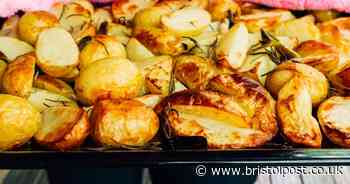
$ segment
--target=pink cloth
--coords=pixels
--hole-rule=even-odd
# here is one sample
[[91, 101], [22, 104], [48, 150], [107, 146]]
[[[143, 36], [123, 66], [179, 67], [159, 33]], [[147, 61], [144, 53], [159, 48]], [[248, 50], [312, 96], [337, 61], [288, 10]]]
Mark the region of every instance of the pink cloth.
[[343, 12], [349, 12], [350, 14], [350, 0], [240, 0], [242, 1], [255, 3], [262, 4], [273, 7], [289, 9], [300, 10], [305, 10], [309, 9], [316, 10], [335, 10]]

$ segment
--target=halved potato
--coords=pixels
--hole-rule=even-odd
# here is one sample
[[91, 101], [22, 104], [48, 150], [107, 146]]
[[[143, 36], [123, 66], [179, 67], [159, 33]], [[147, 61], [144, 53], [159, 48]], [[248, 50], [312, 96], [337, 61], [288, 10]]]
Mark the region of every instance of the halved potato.
[[120, 24], [109, 23], [107, 26], [107, 35], [111, 36], [115, 38], [122, 43], [124, 44], [122, 45], [127, 45], [127, 44], [129, 40], [132, 35], [132, 29]]
[[[283, 36], [296, 37], [301, 42], [309, 40], [320, 40], [321, 36], [321, 34], [319, 28], [314, 24], [315, 18], [311, 15], [300, 18], [290, 20], [283, 22], [282, 22], [275, 27], [274, 30], [275, 35], [279, 36]], [[299, 31], [302, 30], [304, 31]]]
[[210, 1], [209, 2], [208, 11], [210, 12], [211, 16], [214, 21], [222, 21], [226, 19], [227, 18], [231, 19], [235, 18], [230, 16], [239, 15], [240, 13], [240, 8], [238, 4], [231, 0], [212, 0]]
[[112, 15], [109, 10], [108, 10], [104, 8], [100, 8], [96, 9], [94, 14], [92, 18], [92, 23], [96, 28], [98, 31], [100, 28], [100, 27], [103, 23], [107, 23], [109, 24], [113, 22], [113, 19]]
[[40, 33], [44, 30], [58, 25], [58, 19], [52, 14], [48, 12], [44, 11], [31, 11], [33, 12], [28, 12], [23, 15], [20, 19], [18, 23], [18, 31], [19, 37], [20, 39], [29, 43], [33, 45], [35, 45], [36, 42]]
[[244, 24], [248, 27], [247, 28], [251, 33], [258, 32], [263, 28], [267, 30], [272, 30], [279, 24], [285, 21], [295, 19], [294, 15], [289, 11], [287, 10], [271, 10], [273, 11], [268, 11], [258, 12], [253, 14], [243, 15], [236, 18], [236, 21], [246, 23]]
[[28, 97], [30, 94], [32, 89], [33, 81], [35, 70], [36, 57], [32, 54], [27, 54], [19, 57], [9, 64], [8, 64], [7, 68], [2, 77], [2, 85], [4, 89], [4, 91], [8, 94], [21, 97]]
[[33, 86], [36, 88], [47, 90], [64, 96], [74, 100], [76, 97], [74, 90], [65, 82], [59, 79], [46, 75], [38, 75], [34, 80]]
[[42, 89], [36, 88], [32, 88], [32, 90], [30, 95], [28, 98], [29, 103], [33, 105], [39, 112], [41, 112], [46, 109], [50, 107], [63, 106], [69, 106], [78, 107], [77, 103], [71, 99], [62, 95]]
[[345, 95], [350, 92], [350, 64], [343, 64], [345, 65], [341, 65], [333, 70], [328, 74], [328, 77], [332, 85], [336, 91], [338, 93], [341, 95]]
[[292, 59], [294, 61], [310, 65], [321, 71], [321, 72], [325, 74], [336, 68], [339, 62], [340, 58], [340, 54], [338, 50], [335, 46], [328, 44], [324, 42], [314, 40], [311, 40], [303, 42], [294, 50], [303, 58]]
[[143, 9], [153, 6], [157, 1], [155, 0], [126, 0], [128, 1], [122, 0], [118, 0], [114, 2], [111, 7], [112, 13], [115, 19], [119, 23], [125, 23], [125, 21], [131, 21], [137, 12]]
[[34, 137], [38, 143], [51, 149], [63, 151], [71, 150], [71, 149], [79, 147], [83, 143], [85, 139], [89, 134], [90, 130], [90, 124], [88, 120], [88, 116], [86, 112], [82, 109], [78, 107], [50, 107], [42, 112], [42, 125]]
[[169, 30], [174, 33], [181, 36], [194, 36], [198, 35], [202, 32], [207, 28], [211, 21], [211, 17], [209, 13], [205, 10], [200, 8], [192, 7], [185, 7], [170, 14], [162, 16], [161, 21], [162, 25], [168, 30]]
[[81, 69], [98, 60], [110, 57], [115, 57], [126, 58], [127, 56], [126, 51], [123, 45], [114, 38], [110, 36], [104, 35], [97, 35], [83, 48], [81, 52], [79, 57], [80, 61], [80, 65], [79, 66]]
[[77, 78], [75, 84], [75, 90], [77, 94], [79, 100], [84, 104], [91, 105], [101, 99], [118, 98], [131, 98], [135, 97], [140, 94], [143, 83], [143, 78], [141, 73], [133, 63], [126, 59], [120, 58], [112, 57], [96, 61], [92, 64], [89, 65], [80, 71], [80, 74]]
[[184, 55], [177, 57], [175, 61], [176, 62], [175, 73], [176, 79], [182, 83], [187, 87], [190, 89], [199, 90], [204, 90], [206, 87], [209, 81], [213, 76], [214, 78], [215, 70], [215, 66], [213, 65], [213, 61], [210, 60], [199, 56], [191, 55]]
[[18, 39], [6, 36], [0, 36], [0, 52], [5, 55], [7, 60], [11, 62], [13, 60], [17, 58], [17, 57], [28, 53], [34, 51], [34, 48], [29, 44], [25, 42], [18, 40]]
[[8, 17], [3, 24], [0, 31], [0, 36], [7, 36], [15, 38], [18, 38], [18, 24], [20, 17], [17, 15], [13, 15], [9, 17]]
[[350, 121], [349, 117], [350, 109], [350, 97], [346, 97], [334, 96], [327, 100], [321, 104], [318, 110], [318, 118], [320, 122], [321, 127], [325, 135], [334, 143], [343, 147], [349, 148], [350, 146], [349, 134], [350, 126]]
[[85, 9], [89, 11], [91, 17], [92, 16], [93, 16], [95, 11], [94, 8], [93, 4], [88, 0], [73, 0], [69, 3], [73, 3], [78, 4], [85, 8]]
[[83, 27], [77, 27], [72, 29], [71, 34], [76, 43], [79, 43], [83, 38], [88, 37], [94, 37], [96, 34], [96, 29], [92, 24], [88, 23], [83, 25], [81, 26]]
[[0, 94], [0, 150], [4, 151], [19, 147], [29, 141], [39, 128], [41, 124], [40, 113], [31, 105], [25, 99], [18, 97], [4, 94]]
[[75, 67], [79, 64], [79, 50], [71, 35], [68, 32], [61, 28], [51, 28], [43, 31], [39, 36], [38, 40], [36, 44], [36, 54], [38, 61], [38, 66], [47, 74], [54, 77], [63, 77], [73, 71]]
[[115, 100], [109, 99], [111, 100], [103, 100], [99, 101], [94, 107], [92, 112], [91, 119], [94, 127], [92, 135], [93, 137], [98, 143], [106, 146], [119, 148], [122, 145], [136, 146], [140, 146], [144, 145], [152, 139], [156, 134], [159, 128], [159, 121], [157, 116], [155, 112], [149, 107], [140, 102], [133, 100]]
[[144, 103], [147, 107], [154, 108], [164, 97], [164, 96], [156, 94], [150, 94], [148, 95], [143, 96], [135, 98], [134, 99], [134, 100]]
[[154, 56], [152, 52], [150, 51], [142, 44], [135, 38], [131, 38], [128, 42], [126, 49], [128, 57], [131, 61], [141, 61], [143, 60]]
[[223, 67], [236, 69], [240, 67], [243, 63], [247, 55], [250, 46], [249, 45], [249, 34], [245, 24], [241, 23], [238, 23], [229, 30], [229, 32], [225, 33], [220, 40], [217, 47], [216, 48], [216, 56], [218, 64]]
[[71, 32], [74, 28], [81, 27], [85, 24], [90, 23], [91, 23], [92, 19], [92, 15], [90, 11], [80, 4], [78, 3], [68, 3], [63, 6], [59, 14], [59, 22], [62, 27], [68, 31]]

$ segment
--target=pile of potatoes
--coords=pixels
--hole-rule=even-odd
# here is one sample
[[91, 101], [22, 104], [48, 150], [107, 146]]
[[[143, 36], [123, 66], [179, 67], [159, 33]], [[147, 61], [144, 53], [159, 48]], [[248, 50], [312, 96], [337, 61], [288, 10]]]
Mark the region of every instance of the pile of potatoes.
[[89, 136], [99, 145], [115, 148], [126, 146], [143, 146], [156, 137], [160, 126], [159, 116], [165, 119], [176, 136], [202, 136], [207, 139], [209, 148], [227, 149], [259, 147], [272, 140], [279, 131], [283, 134], [287, 141], [297, 146], [308, 147], [321, 147], [323, 135], [339, 146], [350, 147], [350, 100], [348, 96], [350, 88], [350, 41], [348, 37], [350, 19], [335, 12], [325, 11], [305, 12], [305, 16], [295, 16], [292, 11], [268, 8], [248, 3], [236, 3], [230, 0], [140, 0], [118, 1], [103, 7], [96, 7], [87, 0], [74, 0], [66, 4], [57, 3], [48, 11], [25, 12], [22, 16], [17, 15], [7, 18], [0, 31], [0, 150], [9, 150], [17, 148], [32, 139], [45, 148], [66, 151], [79, 148]]

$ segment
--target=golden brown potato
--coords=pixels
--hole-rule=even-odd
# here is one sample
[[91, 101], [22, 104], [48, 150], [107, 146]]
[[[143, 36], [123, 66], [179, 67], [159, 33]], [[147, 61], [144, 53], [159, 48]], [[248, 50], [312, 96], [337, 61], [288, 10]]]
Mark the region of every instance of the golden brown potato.
[[129, 40], [132, 35], [132, 29], [120, 24], [117, 24], [111, 23], [107, 25], [107, 35], [111, 36], [115, 38], [122, 43], [124, 44], [122, 45], [127, 45], [127, 44]]
[[128, 57], [131, 61], [141, 61], [143, 60], [154, 56], [152, 52], [150, 51], [142, 44], [135, 38], [131, 38], [128, 42], [126, 46], [126, 49]]
[[219, 41], [218, 45], [215, 50], [216, 54], [217, 61], [219, 66], [226, 68], [230, 68], [237, 69], [242, 65], [247, 55], [250, 46], [249, 43], [249, 34], [245, 24], [241, 23], [238, 23], [229, 30], [229, 32], [225, 33]]
[[110, 57], [114, 57], [125, 58], [127, 57], [126, 51], [123, 45], [114, 38], [110, 36], [104, 35], [97, 35], [83, 48], [79, 55], [80, 63], [79, 67], [82, 69], [86, 67], [90, 64], [98, 60]]
[[338, 17], [340, 13], [336, 11], [332, 10], [314, 10], [312, 13], [315, 17], [318, 22], [325, 22], [330, 21], [337, 18]]
[[247, 26], [247, 28], [251, 33], [258, 32], [263, 28], [267, 30], [272, 30], [279, 24], [286, 21], [290, 20], [295, 19], [295, 18], [291, 12], [286, 10], [274, 10], [270, 11], [266, 11], [254, 13], [255, 14], [244, 15], [237, 17], [235, 21], [242, 22]]
[[4, 89], [4, 91], [8, 94], [21, 97], [27, 97], [30, 95], [32, 88], [35, 69], [36, 58], [32, 52], [31, 54], [27, 54], [19, 57], [9, 64], [8, 65], [6, 70], [3, 75], [2, 80], [2, 85]]
[[93, 14], [91, 14], [90, 10], [86, 9], [82, 4], [72, 2], [64, 5], [59, 6], [59, 5], [55, 7], [57, 9], [55, 10], [59, 16], [59, 22], [61, 27], [70, 32], [74, 29], [77, 28], [82, 27], [84, 24], [91, 23]]
[[0, 51], [6, 58], [9, 62], [10, 62], [17, 58], [17, 57], [31, 52], [35, 50], [34, 49], [32, 46], [25, 42], [18, 40], [18, 39], [6, 36], [0, 36]]
[[92, 112], [91, 121], [94, 127], [92, 135], [95, 140], [100, 144], [111, 147], [115, 147], [117, 148], [123, 145], [134, 146], [140, 146], [144, 145], [148, 142], [155, 136], [157, 132], [159, 127], [159, 123], [158, 118], [155, 112], [150, 108], [146, 106], [142, 103], [134, 100], [115, 100], [111, 99], [109, 100], [102, 100], [97, 102], [94, 107]]
[[139, 97], [133, 99], [140, 102], [141, 102], [147, 106], [147, 107], [154, 108], [163, 98], [163, 96], [162, 95], [154, 94], [150, 94], [148, 95], [143, 96]]
[[91, 17], [92, 16], [94, 15], [94, 10], [95, 12], [93, 4], [88, 0], [73, 0], [69, 3], [72, 3], [80, 5], [84, 8], [89, 11]]
[[113, 22], [113, 18], [111, 13], [108, 9], [104, 8], [100, 8], [96, 9], [94, 14], [92, 18], [92, 23], [98, 31], [100, 28], [100, 27], [103, 23], [107, 23], [109, 24]]
[[89, 122], [87, 113], [83, 109], [76, 107], [64, 107], [52, 107], [47, 109], [42, 112], [42, 125], [34, 137], [38, 143], [51, 149], [63, 151], [67, 151], [78, 147], [84, 142], [85, 138], [89, 135], [91, 126]]
[[144, 94], [148, 92], [155, 94], [169, 95], [170, 83], [171, 77], [173, 69], [173, 60], [171, 57], [167, 56], [156, 56], [144, 60], [135, 62], [136, 65], [143, 75], [144, 77], [144, 86], [140, 94]]
[[47, 90], [64, 96], [74, 100], [76, 97], [74, 90], [65, 82], [59, 79], [46, 75], [38, 75], [34, 80], [33, 86], [36, 88]]
[[321, 147], [322, 137], [321, 131], [317, 120], [312, 115], [312, 110], [313, 106], [316, 107], [324, 100], [325, 100], [328, 94], [329, 86], [328, 82], [325, 76], [315, 68], [304, 64], [292, 63], [287, 62], [278, 66], [274, 71], [269, 74], [266, 85], [269, 90], [273, 95], [278, 96], [277, 107], [278, 114], [280, 121], [280, 126], [283, 133], [292, 143], [308, 147]]
[[350, 111], [350, 97], [344, 97], [334, 96], [322, 103], [319, 108], [318, 113], [318, 118], [322, 129], [325, 135], [334, 143], [343, 147], [350, 147], [349, 133], [350, 123], [349, 115]]
[[92, 37], [96, 36], [96, 29], [92, 24], [88, 23], [86, 24], [85, 24], [81, 27], [73, 28], [71, 32], [71, 34], [76, 43], [79, 43], [83, 38], [88, 37]]
[[241, 14], [240, 13], [240, 9], [238, 4], [233, 1], [229, 0], [210, 0], [209, 3], [208, 10], [210, 13], [213, 21], [222, 21], [226, 19], [227, 18], [232, 19], [235, 17], [232, 17], [232, 16]]
[[34, 134], [36, 133], [40, 126], [41, 122], [40, 113], [24, 99], [19, 97], [9, 95], [1, 94], [0, 97], [0, 150], [9, 150], [20, 146], [24, 144], [31, 139]]
[[[8, 65], [6, 61], [0, 59], [0, 81], [3, 81], [3, 75], [5, 72], [7, 68], [7, 64]], [[0, 91], [4, 90], [3, 89], [3, 87], [2, 83], [4, 82], [0, 82]]]
[[82, 103], [90, 105], [94, 104], [98, 100], [102, 99], [117, 98], [131, 98], [135, 97], [140, 94], [142, 88], [143, 82], [142, 75], [136, 66], [128, 60], [119, 58], [113, 57], [99, 60], [81, 70], [79, 75], [76, 80], [75, 86], [75, 90], [77, 94], [78, 98]]
[[23, 15], [20, 19], [18, 23], [18, 29], [19, 37], [20, 39], [29, 43], [33, 45], [35, 45], [39, 35], [43, 30], [54, 27], [54, 26], [58, 25], [58, 19], [52, 14], [48, 12], [44, 11], [35, 11], [31, 12], [28, 12]]
[[57, 93], [51, 92], [47, 90], [36, 88], [32, 88], [31, 94], [30, 95], [27, 100], [28, 100], [30, 104], [31, 104], [40, 112], [44, 111], [46, 109], [51, 107], [62, 106], [67, 106], [78, 107], [78, 105], [76, 102], [69, 98]]
[[79, 63], [79, 50], [77, 45], [70, 34], [62, 28], [51, 28], [43, 31], [39, 36], [38, 40], [36, 44], [36, 55], [38, 60], [37, 65], [47, 74], [54, 77], [64, 77], [72, 72]]
[[176, 61], [175, 73], [176, 79], [185, 85], [187, 88], [197, 90], [204, 90], [206, 87], [210, 79], [214, 76], [215, 72], [215, 66], [213, 65], [213, 61], [210, 60], [199, 56], [191, 55], [184, 55], [177, 57], [175, 63]]
[[0, 36], [7, 36], [15, 38], [18, 38], [18, 24], [20, 17], [17, 15], [13, 15], [9, 17], [8, 17], [3, 24], [0, 31]]
[[334, 88], [335, 92], [339, 94], [340, 95], [347, 95], [350, 91], [350, 64], [343, 64], [345, 65], [341, 65], [333, 70], [328, 74], [328, 77], [331, 83]]
[[133, 18], [137, 12], [143, 9], [153, 6], [157, 1], [155, 0], [117, 0], [112, 4], [111, 9], [112, 13], [114, 17], [117, 22], [123, 24], [127, 21], [129, 22], [132, 21]]
[[204, 91], [192, 91], [188, 90], [175, 93], [167, 97], [156, 107], [156, 111], [162, 116], [168, 119], [169, 125], [176, 135], [181, 136], [202, 136], [207, 139], [209, 148], [217, 148], [221, 149], [232, 148], [240, 148], [257, 147], [263, 145], [268, 141], [272, 139], [277, 132], [277, 123], [275, 117], [274, 101], [267, 91], [254, 81], [236, 74], [232, 75], [220, 75], [213, 78], [210, 83], [212, 89], [222, 92]]
[[320, 71], [325, 74], [329, 72], [334, 69], [338, 65], [340, 58], [340, 54], [338, 50], [335, 46], [328, 44], [324, 42], [314, 40], [311, 40], [303, 42], [294, 50], [303, 58], [294, 59], [294, 61], [298, 61], [297, 62], [306, 64], [314, 67]]

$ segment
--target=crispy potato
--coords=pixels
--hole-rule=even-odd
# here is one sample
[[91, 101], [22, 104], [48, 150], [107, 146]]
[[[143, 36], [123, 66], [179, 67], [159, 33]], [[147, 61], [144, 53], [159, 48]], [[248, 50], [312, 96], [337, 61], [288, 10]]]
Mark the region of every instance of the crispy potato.
[[234, 18], [230, 16], [241, 14], [240, 13], [240, 8], [238, 4], [233, 1], [229, 0], [212, 0], [209, 2], [208, 11], [210, 12], [211, 16], [214, 21], [222, 21], [226, 19], [227, 18]]
[[44, 11], [34, 11], [32, 12], [28, 12], [23, 15], [20, 19], [18, 23], [18, 29], [19, 37], [20, 39], [29, 43], [33, 45], [35, 45], [39, 35], [43, 30], [54, 27], [58, 25], [58, 19], [52, 14], [48, 12]]
[[[7, 64], [8, 65], [6, 61], [0, 59], [0, 81], [2, 81], [3, 81], [3, 75], [5, 72], [7, 68]], [[4, 90], [3, 89], [3, 87], [2, 82], [0, 82], [0, 91]]]
[[73, 69], [73, 71], [63, 77], [59, 78], [67, 82], [74, 82], [75, 79], [79, 76], [80, 70], [79, 71], [78, 67], [77, 67]]
[[143, 9], [153, 6], [157, 1], [155, 0], [117, 0], [112, 4], [111, 9], [113, 16], [118, 23], [123, 23], [126, 21], [131, 21], [137, 12]]
[[61, 7], [57, 7], [57, 12], [61, 12], [59, 14], [59, 22], [61, 26], [62, 27], [66, 30], [70, 32], [74, 29], [78, 27], [78, 28], [83, 26], [84, 24], [91, 23], [92, 19], [92, 15], [90, 11], [80, 4], [76, 3], [72, 2], [74, 3], [68, 3]]
[[100, 27], [103, 23], [107, 23], [109, 24], [113, 22], [113, 18], [112, 15], [109, 10], [108, 10], [104, 8], [97, 8], [92, 18], [92, 23], [96, 28], [98, 31], [100, 28]]
[[338, 50], [335, 46], [320, 41], [311, 40], [303, 42], [294, 50], [303, 58], [294, 59], [292, 60], [301, 63], [307, 64], [314, 67], [323, 73], [326, 74], [332, 70], [338, 65], [340, 58], [340, 54]]
[[132, 29], [129, 28], [123, 25], [119, 24], [117, 24], [111, 23], [107, 25], [107, 35], [111, 36], [115, 38], [122, 43], [124, 44], [122, 45], [127, 45], [127, 44], [129, 40], [132, 35]]
[[77, 94], [79, 100], [84, 104], [90, 105], [94, 104], [98, 100], [102, 99], [117, 98], [131, 98], [135, 97], [140, 94], [142, 88], [143, 82], [142, 75], [136, 66], [127, 59], [112, 57], [100, 60], [99, 60], [81, 70], [79, 75], [76, 80], [75, 86], [75, 90]]
[[83, 38], [88, 37], [92, 37], [96, 36], [96, 29], [92, 24], [88, 23], [86, 24], [85, 24], [81, 27], [77, 27], [72, 29], [71, 34], [76, 43], [79, 43]]
[[216, 55], [217, 61], [219, 66], [227, 68], [231, 68], [236, 69], [240, 67], [243, 63], [247, 55], [247, 53], [249, 49], [249, 36], [248, 31], [246, 27], [243, 23], [238, 23], [230, 29], [228, 33], [224, 34], [220, 40], [217, 47], [216, 48]]
[[73, 0], [69, 3], [73, 3], [81, 5], [82, 7], [89, 11], [90, 15], [93, 16], [94, 14], [94, 7], [92, 3], [88, 0]]
[[50, 107], [63, 106], [67, 106], [78, 107], [77, 103], [71, 99], [62, 95], [42, 89], [36, 88], [32, 88], [32, 90], [30, 95], [28, 98], [29, 103], [33, 105], [39, 112], [41, 112]]
[[292, 143], [308, 147], [321, 147], [322, 135], [317, 120], [312, 115], [312, 106], [317, 107], [321, 102], [327, 98], [329, 87], [328, 81], [324, 75], [316, 69], [310, 66], [304, 64], [292, 63], [287, 62], [278, 66], [274, 71], [270, 73], [267, 79], [267, 87], [273, 95], [278, 96], [277, 107], [278, 114], [280, 121], [280, 126], [283, 133]]
[[79, 57], [80, 61], [80, 65], [79, 66], [81, 69], [98, 60], [110, 57], [115, 57], [126, 58], [127, 56], [126, 51], [123, 45], [114, 38], [110, 36], [104, 35], [97, 35], [83, 48], [81, 52]]
[[156, 134], [159, 128], [159, 123], [158, 118], [156, 114], [153, 110], [142, 103], [134, 100], [102, 100], [97, 102], [93, 109], [91, 119], [94, 127], [92, 135], [95, 140], [100, 144], [111, 147], [115, 147], [117, 148], [123, 145], [134, 146], [140, 146], [144, 145], [152, 139]]
[[76, 96], [74, 90], [65, 82], [59, 79], [46, 75], [38, 75], [34, 80], [33, 86], [36, 88], [47, 90], [64, 96], [71, 99], [76, 99]]
[[[282, 22], [275, 27], [274, 30], [275, 35], [280, 36], [296, 37], [301, 42], [309, 40], [320, 40], [321, 37], [319, 28], [314, 24], [314, 17], [310, 15], [311, 16], [301, 17], [303, 18], [294, 19], [283, 22]], [[299, 31], [302, 30], [304, 31]]]
[[147, 107], [154, 108], [163, 98], [163, 96], [162, 95], [154, 94], [150, 94], [148, 95], [143, 96], [139, 97], [133, 99], [140, 102], [141, 102], [147, 106]]
[[225, 93], [231, 95], [225, 95], [221, 93], [209, 91], [184, 91], [175, 93], [167, 97], [156, 107], [156, 111], [162, 116], [168, 120], [169, 125], [176, 135], [181, 136], [202, 136], [207, 139], [209, 148], [217, 148], [221, 149], [232, 148], [240, 148], [257, 147], [262, 145], [273, 138], [277, 131], [277, 123], [275, 119], [274, 104], [274, 100], [270, 97], [266, 91], [255, 82], [237, 75], [229, 76], [221, 75], [216, 77], [211, 81], [212, 87]]
[[322, 103], [319, 108], [318, 113], [318, 118], [322, 129], [325, 135], [334, 143], [343, 147], [349, 148], [350, 146], [349, 134], [350, 122], [349, 116], [350, 110], [350, 97], [344, 97], [334, 96]]
[[314, 10], [312, 13], [315, 17], [318, 22], [325, 22], [330, 21], [337, 18], [338, 17], [340, 13], [336, 11], [330, 10]]
[[200, 8], [192, 7], [186, 7], [169, 14], [165, 15], [161, 17], [161, 21], [162, 25], [163, 26], [168, 30], [180, 36], [194, 36], [198, 35], [204, 31], [209, 25], [211, 21], [211, 17], [209, 13], [205, 10]]
[[128, 57], [131, 61], [140, 61], [154, 56], [154, 54], [150, 51], [142, 44], [135, 38], [131, 38], [128, 42], [127, 46], [126, 44], [126, 49]]
[[19, 57], [9, 64], [8, 64], [7, 68], [2, 77], [2, 85], [4, 89], [4, 91], [8, 94], [21, 97], [28, 97], [30, 94], [32, 89], [35, 70], [35, 66], [36, 60], [34, 54], [27, 54]]
[[0, 97], [0, 150], [4, 151], [5, 150], [9, 150], [20, 146], [24, 144], [31, 139], [33, 135], [37, 132], [41, 124], [40, 113], [24, 99], [19, 97], [9, 95], [1, 94]]
[[38, 40], [36, 44], [36, 54], [38, 61], [38, 66], [47, 74], [54, 77], [63, 77], [67, 75], [73, 71], [75, 67], [79, 64], [79, 50], [71, 35], [63, 29], [59, 28], [51, 28], [43, 31], [39, 36]]
[[285, 10], [274, 10], [270, 11], [258, 12], [256, 13], [247, 15], [243, 15], [236, 18], [236, 21], [245, 23], [249, 32], [251, 33], [258, 32], [263, 28], [267, 30], [271, 30], [273, 29], [279, 24], [285, 21], [291, 20], [295, 19], [294, 15], [289, 11]]
[[204, 90], [206, 87], [210, 79], [214, 76], [215, 72], [215, 66], [213, 65], [213, 61], [210, 60], [205, 58], [193, 55], [184, 55], [177, 57], [175, 63], [176, 61], [175, 73], [176, 79], [185, 85], [187, 88], [197, 90]]
[[338, 95], [347, 95], [350, 91], [350, 64], [343, 64], [345, 65], [341, 65], [333, 70], [328, 74], [328, 77], [332, 85], [336, 91], [334, 91], [340, 94]]
[[90, 130], [90, 124], [88, 120], [88, 115], [84, 110], [77, 107], [64, 107], [52, 107], [45, 109], [42, 113], [42, 125], [34, 137], [38, 143], [51, 149], [63, 151], [71, 150], [71, 149], [79, 147], [83, 143], [85, 139], [89, 134]]
[[8, 17], [3, 24], [0, 31], [0, 36], [7, 36], [15, 38], [18, 38], [18, 24], [20, 17], [17, 15], [13, 15], [9, 17]]
[[0, 36], [0, 53], [4, 54], [4, 55], [9, 62], [10, 62], [15, 59], [19, 56], [26, 54], [30, 52], [34, 51], [34, 49], [32, 46], [25, 42], [18, 40], [18, 39], [6, 36]]

